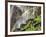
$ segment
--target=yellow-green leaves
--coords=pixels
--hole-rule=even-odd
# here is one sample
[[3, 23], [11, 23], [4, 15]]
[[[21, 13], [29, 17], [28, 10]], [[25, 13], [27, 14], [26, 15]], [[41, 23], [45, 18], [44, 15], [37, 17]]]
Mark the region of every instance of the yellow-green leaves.
[[34, 21], [39, 22], [41, 22], [41, 18], [42, 17], [38, 16], [34, 19]]
[[22, 26], [20, 30], [25, 31], [34, 31], [41, 30], [41, 25], [40, 27], [41, 23], [41, 17], [40, 16], [36, 16], [34, 19], [30, 19], [27, 23], [28, 24], [24, 24], [26, 25]]

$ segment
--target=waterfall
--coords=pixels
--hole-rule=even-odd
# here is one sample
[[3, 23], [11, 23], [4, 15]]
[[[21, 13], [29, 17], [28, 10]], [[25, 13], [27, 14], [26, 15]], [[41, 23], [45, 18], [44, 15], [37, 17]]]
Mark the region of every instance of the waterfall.
[[36, 9], [36, 7], [34, 7], [29, 9], [28, 9], [24, 12], [23, 13], [20, 17], [16, 22], [14, 25], [13, 30], [12, 28], [12, 32], [15, 28], [21, 28], [19, 27], [23, 24], [26, 24], [26, 21], [29, 19], [34, 19], [35, 18], [35, 14], [34, 16]]

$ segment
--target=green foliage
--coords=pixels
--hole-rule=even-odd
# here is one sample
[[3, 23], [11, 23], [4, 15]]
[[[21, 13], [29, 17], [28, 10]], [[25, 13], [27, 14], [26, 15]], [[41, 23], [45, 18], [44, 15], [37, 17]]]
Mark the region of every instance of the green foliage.
[[33, 20], [36, 21], [38, 23], [42, 22], [41, 21], [41, 17], [39, 16], [38, 16]]
[[41, 30], [41, 17], [39, 16], [37, 16], [33, 19], [31, 19], [27, 22], [28, 23], [23, 26], [21, 26], [20, 30], [23, 31], [34, 31]]

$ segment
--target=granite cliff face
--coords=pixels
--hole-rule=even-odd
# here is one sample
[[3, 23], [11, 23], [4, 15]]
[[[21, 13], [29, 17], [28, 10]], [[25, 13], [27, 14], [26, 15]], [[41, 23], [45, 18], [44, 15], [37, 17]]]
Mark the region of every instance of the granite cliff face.
[[[37, 16], [41, 14], [40, 12], [41, 11], [37, 9], [40, 9], [40, 7], [34, 6], [17, 6], [19, 5], [15, 6], [16, 5], [13, 6], [12, 4], [11, 9], [11, 31], [13, 31], [19, 29], [21, 28], [19, 27], [23, 24], [26, 24], [26, 21], [30, 19], [33, 19]], [[39, 13], [37, 12], [39, 11]]]

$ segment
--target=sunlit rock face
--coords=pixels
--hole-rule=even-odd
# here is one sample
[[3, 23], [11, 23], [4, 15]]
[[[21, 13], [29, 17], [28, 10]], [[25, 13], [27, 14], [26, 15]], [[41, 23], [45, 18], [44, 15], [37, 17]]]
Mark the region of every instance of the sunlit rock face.
[[[36, 15], [36, 14], [39, 15], [36, 13], [38, 9], [38, 7], [33, 7], [33, 6], [18, 6], [18, 5], [17, 6], [13, 6], [11, 7], [11, 31], [13, 31], [14, 29], [20, 28], [21, 24], [26, 24], [26, 21], [30, 19], [34, 19]], [[36, 13], [36, 14], [35, 13]]]

